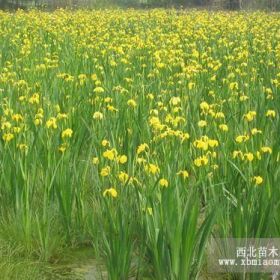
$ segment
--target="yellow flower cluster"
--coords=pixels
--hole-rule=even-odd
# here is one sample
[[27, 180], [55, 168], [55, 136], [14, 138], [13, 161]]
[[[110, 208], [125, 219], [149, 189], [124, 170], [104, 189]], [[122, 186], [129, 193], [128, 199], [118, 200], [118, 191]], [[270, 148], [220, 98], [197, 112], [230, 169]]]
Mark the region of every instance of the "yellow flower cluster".
[[[180, 12], [155, 9], [148, 12], [135, 10], [73, 11], [58, 10], [52, 13], [34, 11], [11, 14], [2, 11], [0, 23], [0, 64], [0, 125], [1, 153], [15, 158], [30, 155], [34, 159], [39, 158], [41, 152], [54, 154], [53, 166], [57, 166], [60, 159], [72, 159], [71, 164], [92, 173], [97, 185], [101, 185], [105, 196], [115, 197], [121, 194], [118, 188], [135, 185], [147, 188], [158, 184], [164, 188], [183, 187], [197, 180], [209, 180], [218, 184], [230, 178], [237, 177], [235, 170], [240, 170], [250, 184], [266, 184], [265, 170], [274, 170], [279, 159], [279, 109], [278, 105], [280, 81], [279, 62], [280, 56], [279, 31], [279, 16], [257, 12], [249, 14], [218, 12], [210, 16], [206, 11]], [[86, 167], [85, 162], [91, 162], [90, 167]], [[42, 170], [50, 166], [39, 166]]]

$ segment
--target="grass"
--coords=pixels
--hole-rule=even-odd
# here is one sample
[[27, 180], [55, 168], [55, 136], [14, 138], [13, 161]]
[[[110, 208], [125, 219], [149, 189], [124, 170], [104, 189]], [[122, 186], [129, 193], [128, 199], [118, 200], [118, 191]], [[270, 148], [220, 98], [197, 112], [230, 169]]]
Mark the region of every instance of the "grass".
[[[0, 258], [0, 273], [8, 279], [52, 279], [52, 266], [60, 266], [65, 256], [83, 248], [91, 251], [98, 264], [96, 269], [107, 279], [166, 279], [175, 280], [213, 277], [205, 272], [207, 245], [210, 237], [241, 237], [246, 238], [279, 237], [279, 196], [280, 154], [279, 89], [280, 81], [279, 58], [280, 17], [278, 13], [251, 12], [253, 13], [162, 10], [114, 10], [89, 10], [44, 12], [35, 10], [15, 13], [0, 12], [0, 214], [0, 239], [3, 246]], [[267, 276], [262, 274], [227, 274], [228, 279], [261, 279]], [[67, 278], [72, 271], [68, 265], [66, 271], [58, 269]]]

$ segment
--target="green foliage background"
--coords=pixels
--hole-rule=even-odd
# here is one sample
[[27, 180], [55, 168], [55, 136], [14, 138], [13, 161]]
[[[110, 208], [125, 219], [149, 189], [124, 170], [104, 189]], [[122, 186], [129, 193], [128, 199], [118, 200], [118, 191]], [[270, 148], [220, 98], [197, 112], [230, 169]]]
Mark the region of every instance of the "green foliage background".
[[204, 7], [218, 9], [257, 9], [280, 10], [280, 0], [0, 0], [0, 8], [5, 9], [11, 9], [24, 8], [37, 7], [41, 8], [43, 7], [47, 8], [68, 7], [85, 7], [92, 8], [113, 7], [117, 6], [124, 7], [147, 8], [160, 7]]

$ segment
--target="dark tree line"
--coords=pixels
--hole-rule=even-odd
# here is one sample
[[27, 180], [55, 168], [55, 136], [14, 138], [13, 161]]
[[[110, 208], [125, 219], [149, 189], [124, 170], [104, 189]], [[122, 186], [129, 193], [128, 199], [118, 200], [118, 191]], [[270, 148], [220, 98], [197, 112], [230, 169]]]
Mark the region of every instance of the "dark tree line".
[[198, 6], [203, 7], [215, 7], [233, 10], [236, 10], [244, 8], [265, 8], [275, 10], [280, 8], [280, 0], [0, 0], [0, 8], [5, 9], [12, 9], [34, 7], [34, 6], [39, 7], [45, 6], [48, 7], [76, 7], [83, 6], [96, 7], [112, 5], [118, 5], [123, 6], [151, 8], [154, 7], [194, 7]]

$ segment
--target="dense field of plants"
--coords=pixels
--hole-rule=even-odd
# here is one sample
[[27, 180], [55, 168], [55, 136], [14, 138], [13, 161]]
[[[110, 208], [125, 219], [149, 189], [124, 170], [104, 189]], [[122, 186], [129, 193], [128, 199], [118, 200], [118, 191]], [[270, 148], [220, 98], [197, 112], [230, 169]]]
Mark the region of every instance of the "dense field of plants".
[[[52, 13], [35, 11], [10, 13], [0, 12], [0, 261], [1, 279], [48, 279], [39, 271], [25, 273], [9, 264], [21, 259], [44, 263], [57, 263], [67, 249], [89, 248], [102, 267], [103, 277], [115, 280], [136, 279], [196, 279], [205, 269], [207, 261], [205, 257], [206, 246], [210, 237], [280, 237], [280, 91], [280, 14], [276, 14], [161, 10], [141, 11], [130, 10], [74, 11], [59, 10]], [[251, 274], [247, 279], [266, 279], [264, 275]], [[226, 276], [244, 280], [244, 274]]]

